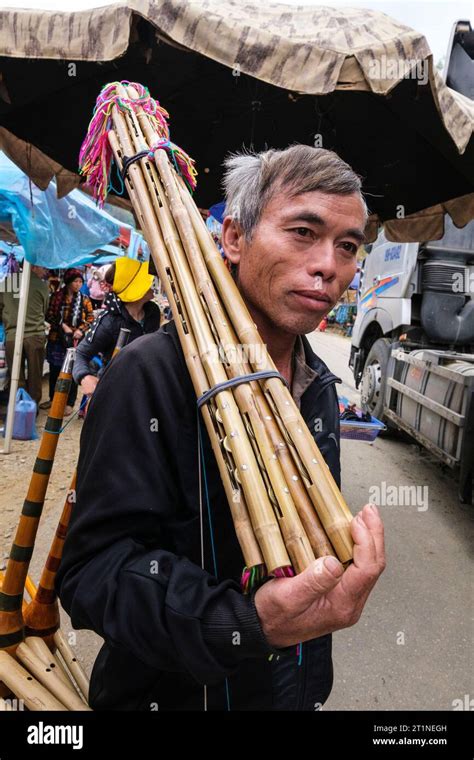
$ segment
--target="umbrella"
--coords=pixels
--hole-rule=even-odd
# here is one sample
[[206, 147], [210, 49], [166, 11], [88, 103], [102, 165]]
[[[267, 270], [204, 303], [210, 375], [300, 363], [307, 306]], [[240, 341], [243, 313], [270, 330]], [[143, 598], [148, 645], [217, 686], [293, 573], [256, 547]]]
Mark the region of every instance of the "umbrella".
[[[389, 236], [405, 240], [442, 237], [446, 211], [460, 227], [474, 217], [474, 150], [472, 101], [445, 85], [434, 66], [431, 52], [423, 35], [381, 13], [366, 9], [239, 4], [225, 0], [209, 0], [184, 4], [179, 0], [131, 0], [77, 13], [10, 9], [0, 10], [2, 67], [0, 121], [5, 135], [14, 135], [8, 154], [25, 166], [30, 145], [41, 153], [29, 156], [31, 176], [38, 173], [34, 158], [40, 156], [44, 173], [71, 180], [77, 167], [77, 158], [98, 91], [109, 81], [127, 79], [143, 83], [171, 114], [171, 137], [196, 160], [199, 173], [195, 201], [205, 209], [221, 195], [222, 160], [230, 150], [280, 148], [296, 141], [335, 149], [364, 179], [364, 186], [373, 216], [368, 238], [374, 239], [379, 221], [386, 222]], [[454, 34], [455, 48], [472, 45], [473, 33], [468, 24]], [[452, 79], [458, 88], [463, 76]]]

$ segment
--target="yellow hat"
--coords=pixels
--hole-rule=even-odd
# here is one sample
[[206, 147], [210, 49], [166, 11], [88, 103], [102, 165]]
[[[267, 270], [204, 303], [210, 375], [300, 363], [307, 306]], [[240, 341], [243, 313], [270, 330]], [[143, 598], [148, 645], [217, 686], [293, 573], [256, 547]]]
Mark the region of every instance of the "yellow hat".
[[113, 290], [120, 299], [124, 302], [132, 302], [140, 300], [152, 286], [154, 276], [149, 274], [148, 267], [148, 262], [141, 263], [137, 260], [126, 257], [118, 257], [115, 262], [115, 272], [113, 284]]

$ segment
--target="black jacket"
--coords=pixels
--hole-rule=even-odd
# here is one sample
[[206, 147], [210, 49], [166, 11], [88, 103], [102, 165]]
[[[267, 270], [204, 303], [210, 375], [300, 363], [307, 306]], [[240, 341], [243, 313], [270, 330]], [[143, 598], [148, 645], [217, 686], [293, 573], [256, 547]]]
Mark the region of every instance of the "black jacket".
[[[332, 684], [331, 635], [304, 643], [298, 659], [295, 647], [273, 651], [262, 633], [252, 594], [242, 595], [239, 584], [243, 563], [228, 504], [203, 420], [200, 424], [204, 462], [203, 467], [205, 570], [201, 569], [197, 416], [195, 395], [173, 321], [155, 333], [132, 342], [109, 364], [94, 393], [82, 432], [76, 500], [57, 578], [57, 591], [74, 627], [92, 629], [105, 639], [91, 675], [90, 705], [95, 709], [202, 710], [206, 683], [208, 710], [243, 710], [314, 710], [328, 698]], [[335, 378], [303, 338], [307, 361], [319, 374], [301, 398], [301, 411], [339, 485], [340, 481], [339, 446], [339, 422]], [[209, 525], [210, 513], [215, 553], [214, 564]]]
[[107, 297], [104, 305], [82, 341], [77, 348], [73, 371], [73, 379], [78, 385], [86, 375], [91, 374], [90, 363], [93, 357], [102, 353], [104, 364], [108, 363], [114, 350], [122, 327], [131, 330], [128, 343], [145, 334], [156, 332], [160, 328], [161, 313], [157, 304], [151, 301], [144, 304], [144, 322], [143, 326], [132, 317], [124, 304], [114, 293], [110, 293]]

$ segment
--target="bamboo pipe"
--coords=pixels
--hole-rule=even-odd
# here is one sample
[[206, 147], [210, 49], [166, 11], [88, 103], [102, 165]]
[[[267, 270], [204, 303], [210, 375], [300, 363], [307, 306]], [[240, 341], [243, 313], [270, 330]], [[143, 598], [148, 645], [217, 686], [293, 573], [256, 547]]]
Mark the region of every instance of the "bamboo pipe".
[[[342, 563], [351, 559], [353, 543], [349, 526], [352, 516], [314, 440], [306, 426], [301, 423], [301, 417], [291, 396], [278, 379], [268, 379], [261, 382], [266, 394], [271, 397], [281, 426], [295, 447], [311, 482], [308, 492], [329, 538], [337, 552]], [[206, 263], [229, 315], [231, 322], [235, 325], [240, 342], [263, 346], [261, 339], [231, 275], [223, 263], [219, 253], [194, 203], [181, 178], [176, 177], [176, 181], [180, 188], [181, 197], [186, 208], [201, 246]], [[274, 364], [266, 350], [257, 352], [252, 364], [254, 371], [274, 369]]]
[[23, 664], [48, 691], [70, 710], [79, 711], [90, 711], [90, 709], [79, 696], [69, 685], [65, 685], [56, 672], [43, 662], [38, 656], [26, 643], [23, 642], [18, 645], [16, 653], [18, 658]]
[[[216, 400], [231, 447], [231, 451], [237, 462], [249, 512], [251, 517], [255, 533], [269, 570], [279, 567], [289, 566], [290, 562], [259, 471], [257, 467], [252, 448], [245, 435], [245, 430], [232, 394], [226, 390], [218, 394]], [[210, 386], [228, 379], [222, 368], [212, 362], [210, 347], [213, 343], [212, 338], [201, 307], [199, 303], [188, 303], [189, 317], [200, 355]], [[141, 204], [149, 236], [150, 249], [159, 251], [159, 240], [156, 234], [156, 226], [146, 187], [137, 162], [130, 166], [129, 173], [132, 177], [132, 189], [137, 191], [138, 200]], [[132, 155], [133, 149], [127, 130], [126, 118], [115, 107], [112, 111], [112, 117], [123, 151], [128, 155]], [[181, 283], [183, 293], [193, 287], [189, 275], [178, 259], [174, 263], [175, 271]], [[235, 436], [230, 436], [230, 432], [236, 432]]]
[[79, 689], [86, 701], [88, 701], [89, 685], [89, 681], [85, 673], [68, 643], [60, 628], [54, 635], [54, 641], [68, 669], [72, 675]]
[[12, 654], [23, 637], [22, 605], [24, 589], [51, 471], [54, 460], [72, 375], [72, 368], [75, 350], [69, 348], [57, 381], [50, 411], [41, 440], [28, 491], [23, 507], [0, 593], [0, 648]]
[[75, 470], [70, 484], [64, 504], [61, 516], [41, 575], [39, 584], [35, 595], [24, 614], [25, 636], [41, 636], [51, 649], [54, 645], [53, 637], [60, 624], [59, 606], [54, 585], [57, 572], [61, 559], [68, 526], [72, 510], [71, 493], [75, 493], [77, 474]]
[[65, 670], [60, 661], [53, 653], [47, 644], [45, 643], [44, 639], [36, 636], [27, 636], [25, 639], [24, 644], [30, 648], [38, 658], [42, 661], [45, 666], [50, 668], [63, 683], [66, 686], [74, 691], [76, 690], [76, 686]]
[[57, 711], [67, 711], [67, 708], [56, 698], [38, 681], [10, 655], [5, 651], [0, 651], [0, 679], [17, 698], [22, 700], [27, 708], [32, 711], [42, 711], [46, 710]]

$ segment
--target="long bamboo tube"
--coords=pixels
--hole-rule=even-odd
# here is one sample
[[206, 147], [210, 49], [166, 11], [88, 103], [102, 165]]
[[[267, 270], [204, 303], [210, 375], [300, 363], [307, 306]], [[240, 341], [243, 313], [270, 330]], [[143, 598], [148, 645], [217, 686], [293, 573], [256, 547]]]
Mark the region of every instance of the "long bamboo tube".
[[54, 641], [68, 669], [72, 675], [87, 703], [89, 690], [89, 680], [68, 643], [60, 628], [54, 635]]
[[75, 349], [68, 349], [62, 368], [57, 381], [50, 411], [41, 440], [29, 487], [10, 554], [0, 594], [0, 648], [12, 654], [24, 636], [22, 613], [23, 596], [26, 579], [54, 459], [71, 381]]
[[24, 642], [18, 645], [16, 653], [18, 658], [23, 664], [48, 691], [70, 710], [81, 711], [90, 711], [90, 709], [73, 689], [70, 685], [66, 685], [51, 667], [43, 662], [39, 656]]
[[42, 661], [45, 666], [50, 668], [64, 684], [66, 686], [76, 691], [76, 687], [72, 679], [63, 667], [59, 659], [53, 653], [43, 639], [37, 636], [27, 636], [25, 639], [24, 644], [30, 648], [38, 658]]
[[41, 711], [45, 710], [58, 711], [67, 711], [67, 707], [55, 697], [23, 667], [11, 656], [5, 651], [0, 651], [0, 679], [17, 698], [22, 700], [27, 708], [32, 711]]
[[25, 636], [41, 636], [51, 649], [54, 645], [53, 635], [60, 625], [59, 607], [56, 592], [54, 586], [56, 574], [61, 560], [64, 543], [72, 509], [71, 494], [75, 492], [77, 475], [75, 470], [67, 493], [60, 519], [56, 529], [54, 538], [45, 563], [35, 595], [24, 614]]

